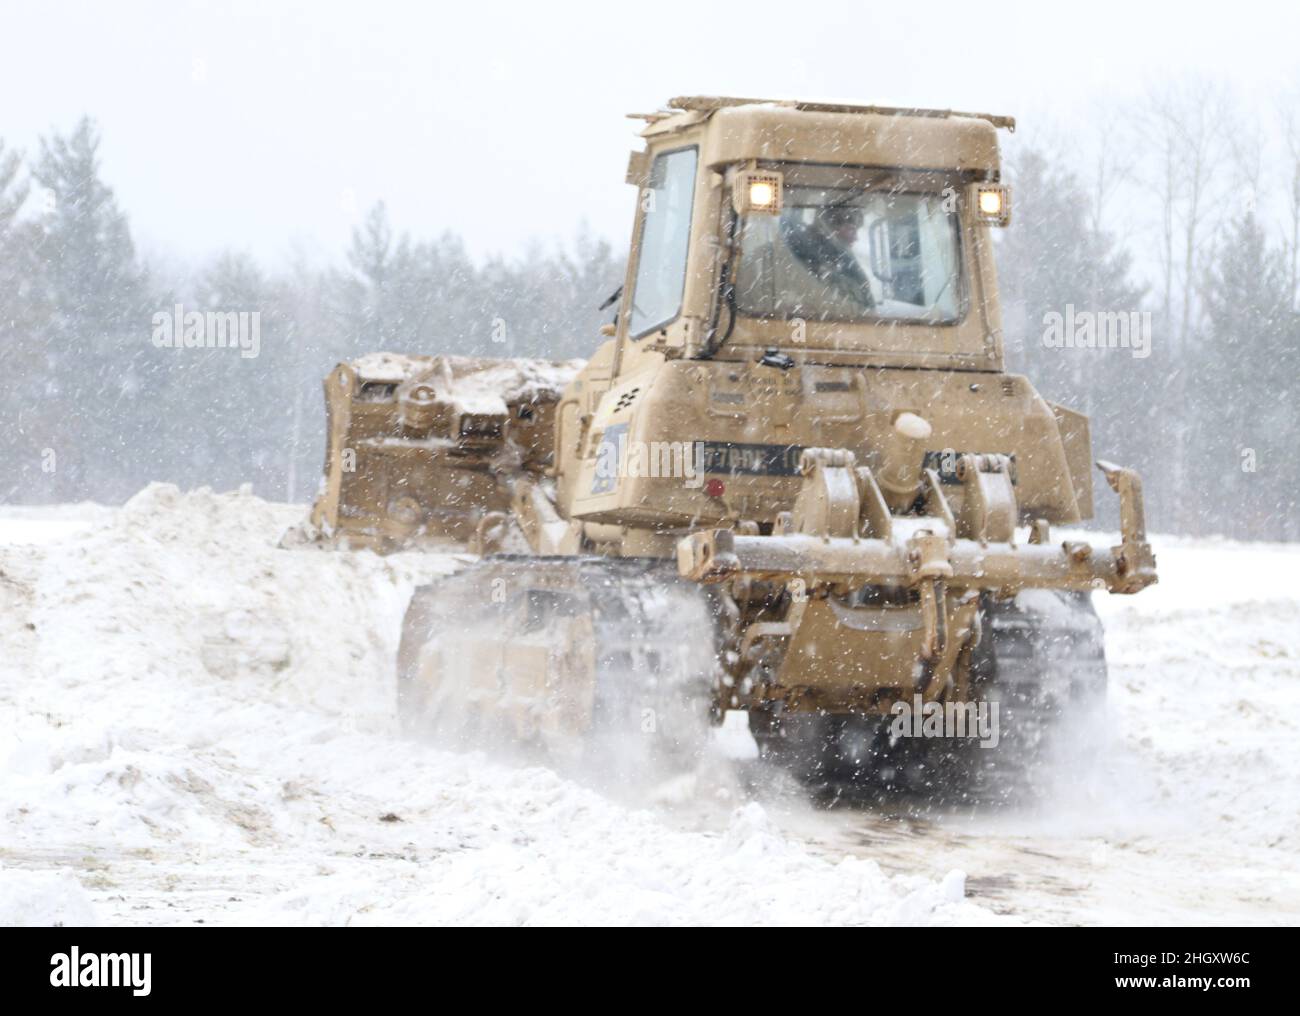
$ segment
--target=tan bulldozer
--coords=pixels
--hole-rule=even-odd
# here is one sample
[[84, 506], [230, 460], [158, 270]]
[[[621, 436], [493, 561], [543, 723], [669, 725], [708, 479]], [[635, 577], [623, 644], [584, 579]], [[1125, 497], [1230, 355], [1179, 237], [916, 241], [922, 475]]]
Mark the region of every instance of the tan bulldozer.
[[[326, 493], [315, 509], [318, 524], [389, 550], [429, 533], [461, 540], [482, 556], [470, 567], [416, 592], [406, 619], [399, 662], [399, 701], [408, 724], [462, 736], [491, 731], [559, 758], [581, 757], [596, 742], [652, 756], [686, 751], [698, 722], [743, 710], [761, 751], [814, 776], [876, 778], [892, 784], [935, 788], [1042, 752], [1052, 733], [1105, 694], [1106, 665], [1091, 592], [1134, 593], [1157, 581], [1135, 472], [1097, 462], [1119, 499], [1123, 533], [1113, 547], [1052, 535], [1092, 516], [1093, 482], [1088, 418], [1040, 397], [1026, 378], [1006, 372], [991, 232], [1010, 223], [1010, 193], [1002, 181], [997, 130], [1015, 128], [1011, 118], [951, 111], [690, 96], [649, 115], [627, 173], [638, 194], [629, 263], [613, 325], [582, 369], [524, 362], [477, 365], [448, 358], [407, 359], [399, 370], [373, 356], [334, 372]], [[361, 448], [350, 473], [344, 453]], [[458, 398], [458, 384], [484, 398]]]

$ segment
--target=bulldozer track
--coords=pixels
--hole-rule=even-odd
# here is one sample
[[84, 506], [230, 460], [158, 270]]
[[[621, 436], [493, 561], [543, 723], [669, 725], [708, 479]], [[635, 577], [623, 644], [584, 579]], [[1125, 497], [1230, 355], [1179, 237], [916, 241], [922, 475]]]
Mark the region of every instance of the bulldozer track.
[[700, 743], [713, 684], [714, 638], [707, 595], [699, 587], [679, 581], [664, 562], [635, 559], [545, 558], [504, 555], [487, 558], [448, 579], [417, 589], [407, 614], [399, 655], [398, 704], [408, 729], [433, 729], [448, 736], [483, 736], [493, 728], [560, 761], [576, 761], [596, 750], [621, 749], [652, 762], [689, 754]]

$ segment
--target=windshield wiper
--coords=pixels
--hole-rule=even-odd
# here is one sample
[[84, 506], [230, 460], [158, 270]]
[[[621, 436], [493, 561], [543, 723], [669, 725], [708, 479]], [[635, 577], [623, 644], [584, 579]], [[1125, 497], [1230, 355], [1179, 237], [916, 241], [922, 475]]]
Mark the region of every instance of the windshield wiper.
[[603, 311], [618, 302], [622, 295], [624, 286], [621, 283], [617, 288], [597, 309]]

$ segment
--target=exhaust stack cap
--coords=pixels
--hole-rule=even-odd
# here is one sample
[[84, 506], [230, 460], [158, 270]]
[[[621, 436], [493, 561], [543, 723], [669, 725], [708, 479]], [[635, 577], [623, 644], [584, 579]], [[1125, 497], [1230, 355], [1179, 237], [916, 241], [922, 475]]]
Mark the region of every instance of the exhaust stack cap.
[[901, 412], [895, 419], [893, 425], [896, 432], [900, 435], [911, 440], [923, 440], [929, 438], [932, 433], [932, 427], [923, 417], [911, 412]]

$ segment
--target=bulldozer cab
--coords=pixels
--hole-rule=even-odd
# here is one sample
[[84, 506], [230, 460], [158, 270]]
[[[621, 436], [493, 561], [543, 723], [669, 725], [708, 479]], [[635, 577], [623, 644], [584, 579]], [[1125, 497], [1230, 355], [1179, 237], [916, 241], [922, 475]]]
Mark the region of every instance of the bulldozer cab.
[[1007, 222], [1008, 196], [1001, 184], [996, 130], [1013, 120], [981, 114], [696, 97], [673, 99], [667, 112], [647, 115], [646, 151], [633, 153], [627, 178], [640, 188], [631, 257], [616, 329], [618, 370], [646, 349], [672, 356], [752, 361], [774, 348], [794, 362], [1000, 371], [1002, 364], [1001, 328], [988, 226]]

